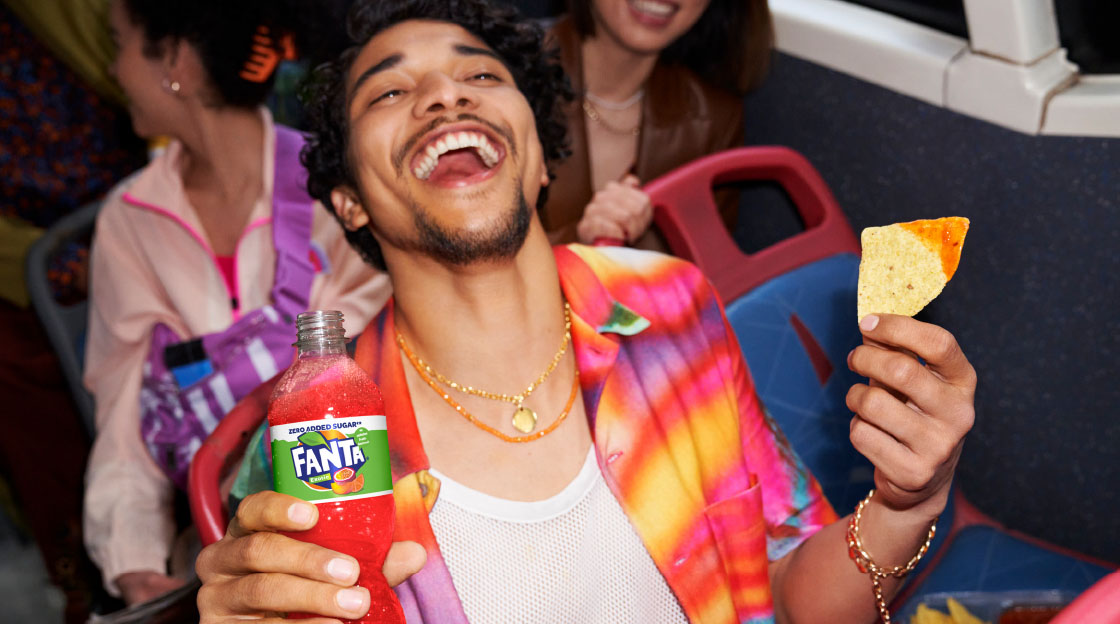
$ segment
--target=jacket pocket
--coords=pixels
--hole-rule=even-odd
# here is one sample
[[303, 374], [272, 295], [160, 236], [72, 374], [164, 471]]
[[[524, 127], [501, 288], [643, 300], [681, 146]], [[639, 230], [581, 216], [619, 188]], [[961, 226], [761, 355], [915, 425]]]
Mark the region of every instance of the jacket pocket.
[[763, 514], [761, 489], [756, 477], [751, 475], [751, 486], [739, 493], [704, 508], [704, 515], [716, 543], [724, 572], [728, 582], [733, 604], [740, 622], [772, 616], [772, 608], [769, 583], [765, 520]]

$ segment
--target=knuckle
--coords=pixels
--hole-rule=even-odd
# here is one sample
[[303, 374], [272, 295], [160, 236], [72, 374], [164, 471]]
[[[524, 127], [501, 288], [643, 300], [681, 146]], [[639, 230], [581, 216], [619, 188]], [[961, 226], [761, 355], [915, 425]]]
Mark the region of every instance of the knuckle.
[[243, 603], [250, 608], [260, 609], [265, 607], [270, 599], [275, 593], [270, 586], [270, 582], [267, 576], [260, 574], [246, 576], [241, 578], [238, 583], [240, 596]]
[[957, 439], [963, 438], [972, 428], [975, 422], [975, 409], [970, 402], [964, 401], [954, 406], [947, 408], [943, 421], [947, 436]]
[[870, 432], [870, 426], [857, 416], [852, 419], [850, 426], [849, 438], [853, 445], [858, 450], [864, 449], [866, 443]]
[[932, 356], [939, 361], [943, 361], [956, 353], [959, 349], [958, 343], [953, 335], [947, 330], [941, 327], [933, 326], [928, 341], [929, 349]]
[[195, 565], [197, 575], [204, 583], [211, 575], [213, 565], [214, 567], [215, 549], [219, 547], [220, 542], [207, 547], [202, 550], [197, 557]]
[[960, 384], [967, 388], [970, 393], [975, 391], [978, 384], [978, 376], [974, 367], [969, 363], [962, 372]]
[[892, 386], [898, 388], [907, 387], [917, 381], [924, 372], [922, 365], [912, 358], [905, 356], [898, 356], [892, 363], [887, 372], [888, 379]]
[[866, 369], [870, 348], [865, 345], [858, 345], [851, 351], [848, 363], [851, 370], [862, 374]]
[[253, 533], [241, 539], [238, 543], [240, 557], [249, 567], [256, 568], [270, 551], [274, 546], [274, 534], [270, 533]]
[[848, 391], [845, 400], [847, 407], [854, 412], [859, 412], [859, 407], [862, 403], [862, 398], [866, 392], [867, 386], [860, 384], [854, 384]]
[[961, 428], [960, 433], [962, 437], [972, 429], [975, 423], [975, 409], [970, 403], [962, 408], [958, 419]]
[[219, 594], [216, 587], [204, 581], [198, 591], [196, 599], [200, 614], [200, 622], [204, 622], [215, 621], [211, 614], [212, 611], [216, 610], [217, 597]]
[[259, 514], [261, 509], [265, 508], [270, 492], [262, 491], [251, 494], [244, 498], [238, 508], [236, 516], [237, 521], [244, 526], [250, 525], [253, 517]]
[[895, 400], [887, 391], [881, 388], [871, 387], [864, 394], [861, 401], [861, 408], [860, 413], [873, 413], [888, 409]]

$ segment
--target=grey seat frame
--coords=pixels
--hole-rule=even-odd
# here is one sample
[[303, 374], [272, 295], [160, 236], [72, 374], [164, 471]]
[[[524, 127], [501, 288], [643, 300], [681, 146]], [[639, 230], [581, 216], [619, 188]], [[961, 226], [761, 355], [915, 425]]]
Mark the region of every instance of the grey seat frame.
[[25, 263], [25, 278], [33, 307], [59, 360], [64, 377], [87, 432], [92, 436], [95, 430], [94, 417], [94, 399], [82, 383], [83, 362], [80, 355], [80, 345], [84, 342], [88, 318], [88, 299], [65, 306], [54, 299], [48, 278], [50, 260], [65, 243], [86, 239], [92, 232], [102, 202], [98, 201], [87, 204], [54, 223], [28, 250]]

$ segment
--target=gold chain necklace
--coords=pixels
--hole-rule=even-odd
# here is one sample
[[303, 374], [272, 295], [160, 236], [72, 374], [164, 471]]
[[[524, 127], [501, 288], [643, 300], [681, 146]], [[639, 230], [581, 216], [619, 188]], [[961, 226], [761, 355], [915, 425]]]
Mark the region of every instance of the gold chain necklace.
[[566, 352], [571, 336], [571, 326], [570, 305], [565, 301], [564, 308], [565, 329], [563, 338], [559, 349], [545, 371], [523, 391], [514, 395], [491, 392], [453, 381], [436, 371], [426, 362], [410, 350], [401, 333], [397, 330], [397, 340], [402, 349], [425, 379], [434, 378], [440, 383], [454, 390], [492, 400], [513, 403], [516, 407], [511, 422], [516, 430], [528, 434], [535, 429], [538, 419], [535, 411], [522, 405], [532, 392], [540, 386], [556, 368]]
[[626, 129], [618, 128], [610, 124], [603, 118], [599, 112], [590, 102], [586, 97], [582, 101], [582, 107], [587, 117], [613, 134], [638, 136], [640, 131], [640, 120], [632, 129]]
[[556, 420], [547, 428], [537, 432], [522, 436], [510, 436], [478, 420], [441, 388], [433, 378], [427, 373], [423, 364], [419, 359], [409, 348], [402, 335], [397, 331], [398, 344], [421, 378], [449, 405], [464, 417], [467, 421], [486, 432], [506, 442], [517, 443], [523, 443], [537, 440], [556, 430], [569, 414], [573, 406], [579, 390], [579, 371], [575, 368], [570, 395], [564, 408]]

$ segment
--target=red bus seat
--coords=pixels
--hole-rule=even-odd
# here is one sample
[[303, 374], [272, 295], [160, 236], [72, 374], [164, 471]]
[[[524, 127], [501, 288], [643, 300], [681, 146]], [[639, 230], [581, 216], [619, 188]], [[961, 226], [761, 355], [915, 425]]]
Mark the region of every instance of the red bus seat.
[[197, 527], [201, 542], [205, 546], [220, 540], [224, 534], [229, 520], [229, 511], [221, 490], [222, 480], [238, 466], [251, 436], [265, 419], [272, 390], [279, 378], [280, 373], [272, 379], [260, 385], [240, 401], [220, 422], [199, 448], [191, 463], [188, 479], [188, 497], [192, 518]]

